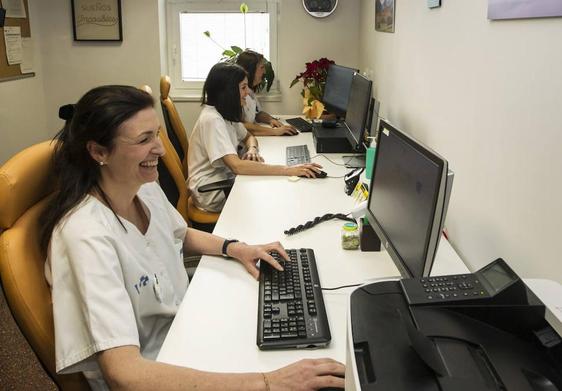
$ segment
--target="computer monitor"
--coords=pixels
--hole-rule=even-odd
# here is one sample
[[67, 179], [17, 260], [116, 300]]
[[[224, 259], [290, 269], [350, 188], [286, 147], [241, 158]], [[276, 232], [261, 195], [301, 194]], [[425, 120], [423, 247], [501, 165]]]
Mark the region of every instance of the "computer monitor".
[[358, 151], [363, 148], [364, 137], [367, 126], [367, 119], [369, 115], [369, 110], [371, 99], [372, 81], [371, 81], [358, 73], [354, 73], [352, 80], [348, 104], [348, 107], [345, 118], [345, 126], [348, 130], [347, 135], [348, 140], [353, 150]]
[[429, 275], [439, 243], [444, 223], [454, 175], [449, 169], [446, 160], [385, 121], [381, 119], [379, 125], [378, 140], [367, 210], [368, 220], [396, 265], [404, 277], [417, 278]]
[[330, 64], [327, 75], [322, 101], [328, 111], [339, 117], [345, 117], [348, 105], [348, 100], [353, 76], [358, 70], [335, 64]]

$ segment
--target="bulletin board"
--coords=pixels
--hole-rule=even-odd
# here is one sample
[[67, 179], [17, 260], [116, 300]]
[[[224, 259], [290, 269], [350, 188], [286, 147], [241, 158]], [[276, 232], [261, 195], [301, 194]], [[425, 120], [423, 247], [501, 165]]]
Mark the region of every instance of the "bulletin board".
[[[5, 81], [35, 76], [35, 72], [22, 74], [19, 64], [9, 65], [7, 59], [3, 28], [0, 28], [0, 81]], [[26, 13], [26, 18], [12, 18], [6, 17], [4, 26], [20, 26], [22, 38], [31, 36], [30, 28], [28, 0], [23, 0]]]

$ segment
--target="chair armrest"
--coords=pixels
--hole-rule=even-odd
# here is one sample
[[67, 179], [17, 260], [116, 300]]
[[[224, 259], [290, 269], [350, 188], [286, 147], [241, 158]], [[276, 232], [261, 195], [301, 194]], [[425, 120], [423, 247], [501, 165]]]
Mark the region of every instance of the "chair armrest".
[[234, 183], [234, 178], [230, 179], [228, 179], [208, 184], [200, 186], [197, 191], [200, 193], [210, 192], [211, 191], [222, 190], [226, 193], [229, 193]]

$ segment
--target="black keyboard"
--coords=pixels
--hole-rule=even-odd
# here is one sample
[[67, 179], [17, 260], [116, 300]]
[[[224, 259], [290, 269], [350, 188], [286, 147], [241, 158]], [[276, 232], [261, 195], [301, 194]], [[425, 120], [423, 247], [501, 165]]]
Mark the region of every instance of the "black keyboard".
[[289, 348], [313, 348], [326, 346], [330, 343], [331, 337], [313, 250], [309, 249], [292, 249], [286, 250], [292, 262], [283, 261], [277, 253], [272, 254], [284, 268], [283, 272], [278, 271], [264, 261], [260, 261], [259, 301], [258, 312], [257, 345], [262, 350]]
[[305, 119], [298, 117], [294, 117], [296, 118], [290, 118], [285, 120], [286, 122], [294, 127], [301, 132], [311, 132], [312, 130], [312, 124], [305, 120]]
[[286, 149], [286, 164], [289, 166], [306, 163], [310, 163], [310, 154], [307, 145], [297, 145], [295, 146], [288, 146]]

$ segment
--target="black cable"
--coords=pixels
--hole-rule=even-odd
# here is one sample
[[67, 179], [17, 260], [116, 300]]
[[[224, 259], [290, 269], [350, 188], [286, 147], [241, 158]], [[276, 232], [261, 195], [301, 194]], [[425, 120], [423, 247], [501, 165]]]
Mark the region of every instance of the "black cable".
[[303, 231], [312, 227], [322, 222], [337, 218], [342, 220], [356, 223], [355, 219], [348, 217], [350, 213], [346, 214], [341, 213], [333, 214], [328, 213], [320, 217], [317, 217], [310, 221], [308, 221], [304, 224], [302, 224], [284, 231], [285, 234], [290, 236]]
[[344, 288], [355, 287], [363, 285], [363, 283], [358, 283], [356, 284], [344, 285], [336, 287], [330, 288], [321, 288], [321, 290], [324, 290], [329, 291], [342, 289]]
[[325, 155], [323, 154], [319, 154], [315, 155], [310, 158], [311, 160], [316, 158], [318, 157], [322, 157], [329, 161], [331, 163], [337, 166], [344, 166], [353, 160], [354, 156], [351, 156], [347, 161], [342, 164], [343, 163], [337, 163]]

